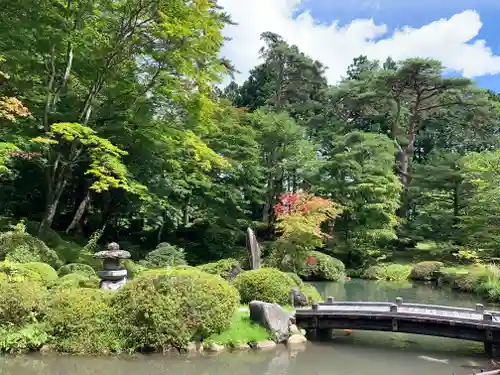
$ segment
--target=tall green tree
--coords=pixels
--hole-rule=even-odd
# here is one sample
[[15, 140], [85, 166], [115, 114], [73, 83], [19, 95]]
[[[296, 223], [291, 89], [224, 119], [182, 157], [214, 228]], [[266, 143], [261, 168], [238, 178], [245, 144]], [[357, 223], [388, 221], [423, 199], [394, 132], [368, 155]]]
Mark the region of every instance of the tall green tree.
[[332, 238], [334, 245], [348, 250], [348, 259], [351, 264], [358, 264], [369, 258], [369, 252], [378, 249], [382, 244], [395, 239], [398, 222], [396, 211], [400, 203], [401, 184], [393, 168], [393, 161], [395, 149], [394, 143], [385, 135], [360, 132], [355, 131], [332, 139], [331, 144], [325, 155], [326, 160], [319, 176], [319, 180], [315, 186], [321, 194], [340, 204], [343, 208], [342, 214], [337, 218]]

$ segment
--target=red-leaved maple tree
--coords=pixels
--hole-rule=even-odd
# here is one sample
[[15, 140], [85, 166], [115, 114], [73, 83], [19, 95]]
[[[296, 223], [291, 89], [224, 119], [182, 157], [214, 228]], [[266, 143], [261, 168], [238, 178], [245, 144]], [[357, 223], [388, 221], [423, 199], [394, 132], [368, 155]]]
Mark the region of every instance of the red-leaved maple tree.
[[314, 264], [317, 260], [313, 257], [307, 256], [307, 252], [323, 245], [326, 234], [321, 231], [321, 224], [328, 220], [332, 220], [341, 213], [341, 207], [330, 200], [301, 191], [296, 193], [287, 193], [282, 195], [274, 207], [274, 211], [277, 218], [277, 225], [276, 227], [279, 237], [275, 245], [274, 257], [275, 261], [281, 263], [285, 262], [291, 264], [295, 272], [306, 264]]

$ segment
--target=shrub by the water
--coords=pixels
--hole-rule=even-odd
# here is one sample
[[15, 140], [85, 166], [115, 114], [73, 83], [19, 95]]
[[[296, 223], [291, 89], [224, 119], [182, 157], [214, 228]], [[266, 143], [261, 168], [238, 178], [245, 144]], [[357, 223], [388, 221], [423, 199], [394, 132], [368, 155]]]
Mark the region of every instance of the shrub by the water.
[[287, 277], [288, 276], [295, 282], [296, 286], [300, 287], [304, 285], [304, 284], [301, 278], [296, 274], [292, 272], [286, 272]]
[[33, 262], [42, 262], [50, 264], [53, 267], [58, 267], [61, 263], [55, 251], [51, 249], [42, 241], [37, 238], [22, 232], [11, 231], [0, 234], [0, 258], [1, 260], [5, 259], [14, 262], [24, 263]]
[[58, 279], [54, 285], [54, 287], [61, 289], [74, 288], [99, 288], [100, 279], [96, 275], [92, 276], [88, 276], [88, 275], [76, 272], [77, 273], [71, 273], [63, 276]]
[[89, 277], [96, 276], [96, 273], [94, 269], [90, 266], [86, 264], [78, 263], [72, 263], [64, 265], [63, 266], [59, 268], [58, 273], [59, 277], [62, 277], [69, 274], [75, 273], [79, 273], [85, 275]]
[[410, 278], [414, 280], [419, 280], [423, 281], [427, 280], [427, 281], [432, 279], [434, 273], [440, 270], [444, 265], [442, 262], [436, 261], [425, 261], [415, 264], [413, 267], [410, 274]]
[[384, 268], [381, 266], [375, 265], [369, 267], [365, 270], [364, 270], [362, 274], [362, 278], [370, 280], [379, 280], [383, 279], [384, 273]]
[[324, 280], [337, 281], [341, 279], [345, 276], [345, 266], [340, 260], [323, 253], [315, 251], [309, 251], [307, 258], [308, 260], [304, 268], [298, 273], [303, 279], [312, 281], [315, 280]]
[[10, 327], [8, 328], [0, 327], [0, 352], [17, 353], [21, 353], [38, 350], [49, 341], [49, 336], [45, 329], [44, 324], [27, 324], [19, 328], [17, 327]]
[[346, 276], [353, 278], [362, 278], [363, 276], [364, 270], [362, 269], [346, 269]]
[[297, 286], [296, 282], [289, 276], [285, 273], [275, 268], [262, 268], [243, 272], [237, 276], [233, 283], [240, 293], [242, 303], [248, 303], [253, 300], [257, 300], [285, 305], [290, 303], [290, 293], [293, 288]]
[[237, 260], [230, 258], [226, 259], [223, 259], [216, 262], [208, 263], [197, 267], [201, 270], [208, 273], [221, 276], [224, 280], [232, 281], [238, 274], [242, 272], [242, 269], [240, 264]]
[[0, 326], [5, 327], [21, 327], [28, 324], [37, 323], [43, 311], [47, 296], [47, 289], [43, 287], [40, 283], [30, 281], [8, 282], [4, 280], [0, 282]]
[[239, 295], [236, 289], [220, 277], [206, 273], [194, 268], [187, 269], [173, 269], [165, 272], [146, 272], [128, 283], [114, 295], [112, 304], [122, 332], [127, 339], [128, 346], [134, 349], [150, 349], [161, 350], [170, 346], [184, 347], [192, 340], [196, 338], [204, 338], [228, 328], [239, 303]]
[[306, 295], [308, 299], [309, 304], [313, 303], [314, 302], [320, 302], [324, 300], [318, 291], [313, 285], [308, 284], [304, 284], [300, 287], [300, 291]]
[[61, 289], [51, 296], [47, 304], [44, 321], [48, 332], [53, 339], [52, 345], [59, 351], [71, 353], [95, 353], [118, 352], [124, 347], [113, 318], [114, 314], [110, 306], [110, 293], [102, 290], [81, 288], [82, 289]]

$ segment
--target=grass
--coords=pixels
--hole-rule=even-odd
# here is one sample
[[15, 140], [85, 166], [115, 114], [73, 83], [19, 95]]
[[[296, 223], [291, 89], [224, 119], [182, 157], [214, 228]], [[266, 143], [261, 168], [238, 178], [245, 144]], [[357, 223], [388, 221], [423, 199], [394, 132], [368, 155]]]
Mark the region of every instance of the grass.
[[236, 311], [233, 317], [230, 328], [218, 334], [210, 336], [205, 340], [206, 342], [232, 346], [232, 345], [241, 344], [254, 343], [256, 342], [270, 339], [271, 335], [265, 328], [250, 321], [249, 311]]

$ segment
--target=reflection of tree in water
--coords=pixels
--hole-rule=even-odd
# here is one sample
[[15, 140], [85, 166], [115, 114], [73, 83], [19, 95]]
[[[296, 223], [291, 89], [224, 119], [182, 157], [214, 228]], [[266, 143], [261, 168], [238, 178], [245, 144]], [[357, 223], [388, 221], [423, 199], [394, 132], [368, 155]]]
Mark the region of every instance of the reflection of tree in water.
[[472, 294], [462, 293], [455, 292], [448, 288], [438, 287], [432, 284], [418, 283], [413, 283], [406, 281], [399, 282], [379, 281], [375, 281], [356, 279], [348, 281], [335, 283], [331, 282], [318, 282], [313, 284], [324, 298], [331, 296], [338, 300], [363, 301], [394, 301], [398, 297], [402, 297], [405, 302], [437, 304], [472, 307], [477, 303], [483, 302], [478, 297]]
[[346, 299], [346, 292], [344, 286], [344, 282], [315, 282], [311, 285], [314, 285], [322, 297], [325, 299], [330, 296], [332, 296], [338, 300], [342, 300]]
[[[171, 356], [153, 355], [144, 355], [107, 357], [49, 356], [3, 357], [0, 364], [0, 375], [136, 375], [140, 374], [149, 375], [163, 375], [167, 373], [178, 375], [244, 375], [265, 374], [270, 368], [279, 372], [268, 373], [271, 375], [286, 374], [290, 363], [290, 354], [287, 350], [279, 361], [274, 357], [283, 353], [275, 351], [269, 352], [251, 352], [222, 353], [218, 355], [195, 356], [191, 357], [176, 355]], [[277, 371], [282, 368], [284, 372]]]

